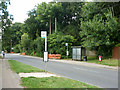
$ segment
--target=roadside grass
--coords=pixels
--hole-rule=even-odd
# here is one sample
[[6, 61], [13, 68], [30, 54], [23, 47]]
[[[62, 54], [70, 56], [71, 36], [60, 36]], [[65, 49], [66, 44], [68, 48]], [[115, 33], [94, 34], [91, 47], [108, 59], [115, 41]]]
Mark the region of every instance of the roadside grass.
[[69, 59], [60, 59], [63, 60], [72, 60], [72, 58], [67, 58]]
[[97, 60], [99, 59], [95, 57], [87, 57], [88, 61], [86, 61], [84, 62], [93, 63], [105, 65], [112, 66], [118, 66], [118, 60], [113, 59], [109, 58], [111, 59], [104, 59], [101, 61]]
[[41, 78], [29, 77], [27, 78], [21, 78], [21, 83], [22, 81], [21, 85], [28, 88], [98, 88], [98, 87], [86, 84], [87, 83], [78, 82], [80, 81], [72, 80], [67, 78], [59, 77], [49, 77]]
[[[109, 58], [111, 59], [103, 59], [101, 63], [98, 59], [99, 58], [97, 58], [93, 56], [91, 57], [87, 57], [87, 61], [83, 61], [81, 62], [94, 63], [103, 65], [112, 66], [118, 66], [119, 64], [118, 65], [118, 60], [113, 59]], [[73, 60], [69, 58], [70, 59], [60, 59], [63, 60]]]
[[[94, 86], [81, 82], [75, 80], [67, 79], [69, 78], [57, 77], [49, 77], [41, 78], [29, 77], [25, 78], [27, 77], [22, 77], [21, 80], [21, 85], [27, 89], [28, 88], [96, 88], [100, 89], [98, 87]], [[24, 73], [37, 72], [44, 72], [44, 70], [41, 70], [35, 67], [33, 67], [29, 65], [27, 65], [23, 63], [19, 62], [15, 60], [8, 60], [8, 61], [10, 65], [11, 69], [17, 73], [24, 72]]]
[[9, 63], [12, 70], [17, 73], [17, 74], [21, 72], [24, 73], [37, 72], [45, 72], [45, 70], [42, 70], [38, 68], [32, 66], [19, 62], [15, 60], [8, 60]]
[[2, 56], [0, 54], [0, 59], [2, 59]]

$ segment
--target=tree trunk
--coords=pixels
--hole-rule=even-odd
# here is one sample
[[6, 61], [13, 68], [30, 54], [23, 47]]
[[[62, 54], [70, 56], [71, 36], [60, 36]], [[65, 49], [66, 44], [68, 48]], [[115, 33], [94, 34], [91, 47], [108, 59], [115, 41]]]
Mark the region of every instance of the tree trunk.
[[57, 33], [57, 18], [55, 18], [55, 33]]
[[50, 19], [50, 36], [51, 34], [51, 17]]

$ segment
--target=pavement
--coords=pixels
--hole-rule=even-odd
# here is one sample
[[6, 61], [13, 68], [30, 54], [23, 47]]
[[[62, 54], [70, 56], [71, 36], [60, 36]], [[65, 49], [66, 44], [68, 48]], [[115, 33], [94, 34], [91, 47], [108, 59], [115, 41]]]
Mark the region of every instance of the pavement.
[[0, 59], [0, 89], [3, 88], [3, 89], [6, 88], [24, 88], [19, 85], [20, 83], [20, 79], [19, 75], [12, 71], [11, 71], [10, 67], [8, 63], [8, 60], [6, 59], [2, 59], [4, 60]]
[[0, 90], [2, 89], [2, 60], [0, 58]]

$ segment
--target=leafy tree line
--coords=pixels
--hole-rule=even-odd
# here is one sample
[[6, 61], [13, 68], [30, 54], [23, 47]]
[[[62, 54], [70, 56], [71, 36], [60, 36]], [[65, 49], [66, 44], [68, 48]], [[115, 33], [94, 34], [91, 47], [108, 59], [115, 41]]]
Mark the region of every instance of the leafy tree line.
[[[118, 9], [120, 9], [120, 3], [118, 2], [113, 2], [107, 3], [103, 2], [99, 3], [92, 2], [85, 3], [87, 2], [71, 3], [64, 3], [66, 2], [58, 3], [53, 2], [48, 4], [44, 2], [35, 7], [34, 9], [28, 12], [28, 16], [27, 21], [26, 19], [24, 23], [14, 23], [10, 28], [11, 34], [11, 38], [14, 49], [14, 52], [26, 52], [26, 54], [32, 55], [34, 51], [36, 54], [34, 55], [39, 56], [43, 56], [44, 46], [44, 39], [40, 38], [41, 36], [41, 31], [47, 31], [48, 39], [48, 49], [49, 53], [56, 54], [61, 54], [64, 59], [66, 55], [66, 48], [65, 43], [69, 43], [70, 56], [71, 58], [72, 54], [71, 46], [82, 46], [91, 50], [95, 50], [96, 54], [98, 55], [102, 55], [106, 57], [108, 57], [112, 55], [112, 48], [117, 44], [120, 42], [120, 22], [120, 17], [119, 13], [120, 13]], [[56, 18], [56, 22], [57, 24], [55, 27], [55, 18]], [[55, 28], [56, 26], [57, 28], [56, 27], [57, 32], [55, 32]]]
[[119, 8], [120, 10], [120, 3], [87, 3], [83, 6], [82, 11], [82, 17], [84, 18], [81, 18], [81, 27], [82, 31], [80, 32], [82, 39], [82, 45], [87, 48], [89, 48], [93, 50], [95, 50], [97, 55], [101, 55], [107, 57], [111, 56], [112, 54], [112, 48], [117, 44], [120, 42], [120, 26], [119, 28], [120, 24], [119, 22], [120, 18], [120, 15], [117, 13], [120, 12], [116, 10]]
[[0, 28], [2, 32], [2, 48], [3, 50], [7, 50], [10, 51], [10, 46], [11, 38], [10, 29], [9, 29], [12, 23], [13, 17], [13, 15], [9, 14], [9, 12], [7, 10], [7, 6], [10, 5], [10, 1], [9, 0], [7, 1], [0, 1]]

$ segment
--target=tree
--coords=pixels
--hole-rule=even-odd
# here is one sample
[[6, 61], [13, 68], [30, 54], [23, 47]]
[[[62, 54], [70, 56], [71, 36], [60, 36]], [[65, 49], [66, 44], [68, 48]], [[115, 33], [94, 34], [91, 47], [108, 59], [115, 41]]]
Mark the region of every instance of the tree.
[[9, 14], [8, 10], [7, 12], [7, 7], [10, 3], [10, 1], [7, 1], [7, 0], [3, 2], [1, 0], [0, 3], [0, 11], [3, 13], [0, 13], [0, 17], [1, 15], [0, 19], [0, 23], [1, 25], [0, 26], [2, 27], [0, 27], [2, 31], [2, 46], [3, 50], [7, 50], [10, 51], [10, 43], [11, 41], [10, 36], [10, 32], [9, 28], [12, 22], [13, 18], [13, 16]]
[[12, 46], [14, 47], [16, 45], [20, 43], [21, 37], [23, 34], [22, 28], [21, 30], [23, 24], [21, 23], [17, 23], [17, 22], [13, 24], [12, 24], [10, 28], [10, 34], [12, 42]]
[[52, 25], [56, 24], [54, 22], [55, 18], [58, 18], [61, 14], [63, 10], [62, 9], [61, 3], [48, 3], [48, 4], [44, 2], [43, 3], [37, 6], [37, 18], [35, 19], [40, 20], [41, 23], [45, 23], [48, 27], [48, 23], [49, 23], [49, 27], [50, 25], [48, 32], [49, 33], [51, 34], [52, 30], [51, 32], [53, 26], [54, 29], [54, 26]]
[[44, 41], [46, 41], [42, 38], [41, 37], [37, 37], [35, 41], [34, 40], [35, 44], [35, 52], [36, 54], [34, 55], [38, 56], [43, 57], [43, 53], [45, 49], [44, 46]]
[[[75, 37], [79, 43], [75, 42], [75, 45], [80, 45], [80, 41], [79, 32], [82, 30], [79, 28], [80, 22], [80, 18], [79, 20], [81, 12], [81, 8], [83, 4], [84, 3], [79, 2], [81, 3], [67, 3], [63, 2], [65, 3], [43, 3], [37, 6], [37, 15], [36, 19], [40, 21], [40, 22], [48, 25], [48, 21], [50, 26], [50, 28], [49, 26], [50, 31], [47, 30], [48, 34], [49, 33], [51, 32], [51, 27], [52, 27], [52, 31], [53, 33], [54, 31], [55, 22], [55, 18], [57, 18], [57, 31], [60, 32], [64, 33], [66, 35], [71, 35]], [[51, 24], [52, 21], [52, 25]]]
[[35, 18], [37, 17], [36, 9], [32, 9], [31, 12], [30, 10], [28, 14], [29, 18], [28, 17], [26, 21], [25, 19], [25, 23], [22, 27], [22, 31], [25, 33], [29, 33], [27, 34], [29, 35], [31, 40], [33, 40], [40, 36], [41, 35], [41, 31], [46, 30], [48, 30], [48, 25], [47, 27], [46, 22], [40, 22], [41, 18], [40, 20]]
[[25, 33], [21, 36], [21, 44], [23, 48], [23, 50], [27, 52], [28, 51], [29, 51], [30, 44], [30, 40], [28, 35], [29, 34]]
[[76, 40], [75, 38], [74, 40], [74, 37], [70, 35], [64, 35], [63, 33], [59, 33], [55, 34], [56, 33], [53, 34], [48, 36], [48, 49], [49, 53], [54, 54], [61, 54], [62, 58], [65, 58], [66, 57], [66, 53], [67, 47], [66, 49], [65, 43], [68, 43], [69, 45], [68, 44], [69, 48], [69, 57], [72, 57], [72, 52], [71, 47]]
[[[100, 9], [100, 6], [99, 6], [94, 3], [89, 4], [91, 3], [87, 4], [82, 8], [83, 12], [83, 16], [87, 17], [88, 15], [88, 18], [85, 18], [81, 19], [81, 26], [82, 32], [81, 30], [80, 35], [82, 38], [82, 45], [85, 47], [92, 49], [96, 51], [97, 55], [102, 55], [106, 57], [109, 56], [111, 56], [112, 52], [112, 48], [119, 42], [120, 38], [119, 39], [120, 33], [118, 33], [119, 31], [118, 21], [117, 20], [110, 11], [105, 8], [103, 9], [105, 10], [101, 10], [102, 12], [102, 14], [99, 10], [99, 12], [95, 11], [94, 13], [94, 7], [96, 9]], [[93, 11], [89, 9], [91, 9], [91, 8], [88, 6], [93, 6]], [[87, 7], [88, 7], [90, 8], [84, 8]], [[85, 13], [86, 11], [86, 15]]]

